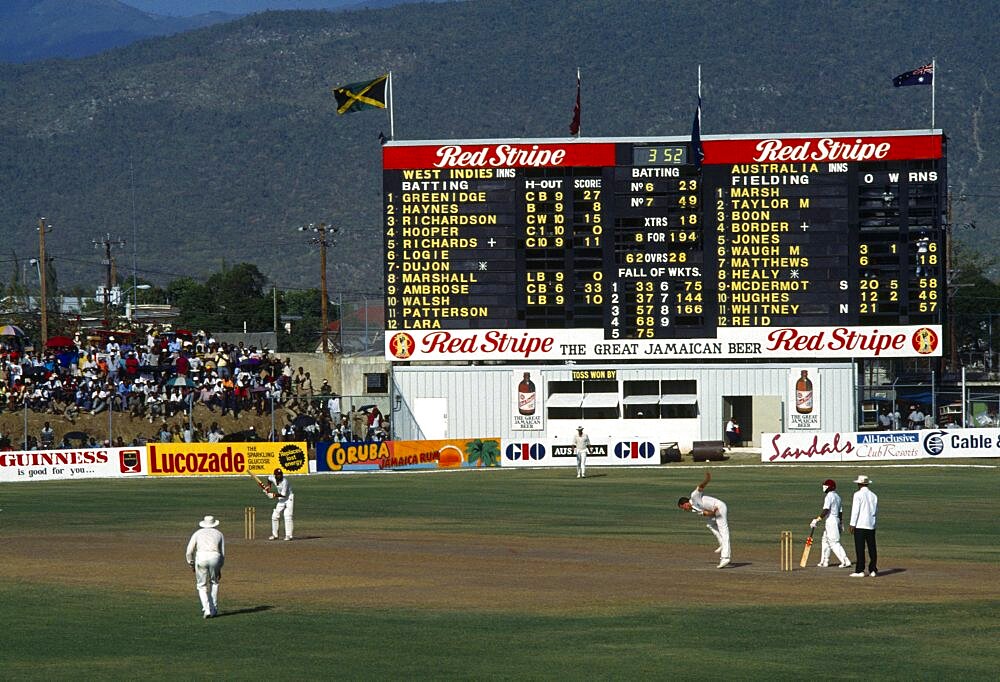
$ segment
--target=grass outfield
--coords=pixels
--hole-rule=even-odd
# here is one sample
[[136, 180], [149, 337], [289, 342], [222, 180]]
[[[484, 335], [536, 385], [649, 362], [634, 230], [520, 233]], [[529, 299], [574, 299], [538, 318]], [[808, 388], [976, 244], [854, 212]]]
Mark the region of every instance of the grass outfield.
[[[1000, 658], [997, 466], [989, 460], [976, 466], [754, 467], [715, 464], [709, 492], [728, 502], [735, 568], [715, 570], [714, 540], [697, 517], [676, 510], [676, 499], [701, 481], [703, 467], [676, 464], [654, 469], [593, 469], [591, 478], [576, 480], [571, 469], [296, 477], [296, 542], [243, 541], [242, 508], [257, 506], [258, 538], [266, 537], [269, 505], [251, 481], [239, 479], [82, 481], [0, 485], [0, 525], [9, 551], [0, 565], [0, 677], [7, 679], [257, 679], [273, 677], [420, 679], [425, 678], [662, 678], [686, 673], [726, 678], [994, 679]], [[848, 507], [857, 473], [868, 473], [880, 498], [878, 579], [850, 579], [848, 570], [807, 568], [784, 575], [777, 570], [779, 532], [794, 530], [796, 563], [811, 519], [820, 508], [822, 479], [835, 477]], [[220, 516], [228, 544], [221, 599], [223, 617], [203, 622], [183, 553], [186, 541], [206, 512]], [[849, 556], [854, 557], [852, 537], [844, 535]]]

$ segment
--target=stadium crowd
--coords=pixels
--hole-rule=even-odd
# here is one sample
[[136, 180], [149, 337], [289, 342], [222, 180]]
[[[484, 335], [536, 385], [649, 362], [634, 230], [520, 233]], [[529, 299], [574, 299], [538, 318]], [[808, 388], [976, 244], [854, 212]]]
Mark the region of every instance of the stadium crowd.
[[[158, 429], [135, 438], [131, 444], [152, 440], [163, 442], [219, 441], [226, 437], [215, 422], [207, 430], [200, 424], [167, 424], [176, 414], [188, 415], [200, 404], [211, 412], [239, 419], [241, 414], [268, 415], [280, 408], [286, 408], [287, 422], [262, 438], [251, 427], [241, 433], [241, 439], [328, 441], [385, 440], [388, 436], [388, 425], [376, 406], [342, 411], [341, 397], [332, 391], [326, 379], [316, 388], [310, 373], [265, 348], [219, 342], [204, 332], [172, 331], [150, 327], [142, 333], [67, 338], [40, 351], [29, 351], [17, 336], [0, 338], [0, 411], [29, 411], [63, 416], [72, 424], [83, 413], [95, 415], [108, 411], [127, 413], [133, 418], [159, 424]], [[44, 430], [28, 446], [53, 447], [51, 436]]]

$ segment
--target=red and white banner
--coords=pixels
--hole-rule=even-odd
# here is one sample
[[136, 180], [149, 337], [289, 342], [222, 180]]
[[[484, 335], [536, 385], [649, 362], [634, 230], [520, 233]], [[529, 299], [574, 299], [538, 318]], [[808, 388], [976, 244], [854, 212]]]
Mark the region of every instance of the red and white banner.
[[538, 360], [550, 361], [627, 359], [631, 360], [827, 358], [912, 357], [916, 355], [941, 356], [941, 326], [840, 327], [720, 328], [715, 339], [607, 340], [600, 329], [552, 330], [423, 330], [387, 331], [385, 339], [385, 356], [389, 361]]
[[496, 168], [524, 168], [543, 167], [614, 166], [616, 161], [616, 145], [611, 142], [596, 142], [536, 143], [512, 140], [504, 143], [464, 141], [460, 143], [449, 142], [438, 145], [387, 145], [383, 147], [383, 170], [475, 168], [487, 169]]
[[909, 460], [918, 459], [981, 458], [1000, 457], [1000, 429], [926, 429], [910, 431], [887, 431], [807, 434], [803, 433], [762, 433], [761, 461], [765, 463], [814, 463]]
[[841, 135], [802, 137], [791, 136], [783, 137], [713, 140], [704, 138], [705, 164], [768, 163], [822, 163], [873, 162], [912, 159], [937, 159], [943, 156], [942, 135], [906, 135], [894, 136], [880, 133], [875, 135]]
[[[706, 165], [749, 163], [826, 163], [871, 162], [913, 159], [937, 159], [943, 157], [943, 136], [939, 134], [878, 133], [793, 134], [773, 137], [721, 138], [702, 136]], [[383, 170], [470, 168], [527, 168], [597, 166], [616, 166], [616, 142], [595, 139], [560, 142], [523, 140], [450, 141], [433, 144], [390, 143], [383, 147]], [[689, 137], [644, 139], [646, 144], [658, 141], [687, 142]]]
[[0, 482], [34, 481], [41, 480], [63, 480], [81, 478], [110, 478], [145, 476], [145, 447], [128, 447], [124, 448], [97, 448], [0, 452]]

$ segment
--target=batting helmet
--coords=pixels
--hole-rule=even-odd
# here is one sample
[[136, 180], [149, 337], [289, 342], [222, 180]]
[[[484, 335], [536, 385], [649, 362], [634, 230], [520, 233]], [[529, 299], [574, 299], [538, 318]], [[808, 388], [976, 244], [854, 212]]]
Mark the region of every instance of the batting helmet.
[[823, 491], [828, 492], [832, 490], [836, 490], [836, 485], [835, 481], [831, 479], [828, 479], [823, 482]]

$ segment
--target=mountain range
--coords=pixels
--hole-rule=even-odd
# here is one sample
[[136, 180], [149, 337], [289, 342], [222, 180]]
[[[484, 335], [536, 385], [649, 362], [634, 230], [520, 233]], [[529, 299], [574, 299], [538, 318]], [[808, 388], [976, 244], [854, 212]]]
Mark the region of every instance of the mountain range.
[[998, 102], [993, 81], [997, 57], [995, 12], [987, 3], [956, 1], [922, 5], [884, 0], [801, 3], [793, 8], [781, 1], [694, 3], [652, 1], [471, 0], [459, 3], [404, 4], [380, 10], [266, 12], [129, 45], [84, 58], [0, 66], [0, 237], [19, 258], [37, 254], [37, 217], [43, 215], [55, 226], [46, 239], [63, 284], [103, 282], [102, 252], [92, 244], [107, 235], [128, 242], [112, 252], [120, 271], [135, 264], [140, 276], [160, 282], [182, 276], [203, 277], [230, 263], [253, 262], [279, 287], [315, 286], [320, 268], [316, 249], [296, 227], [323, 221], [340, 229], [329, 255], [332, 291], [378, 291], [382, 273], [380, 132], [389, 135], [390, 117], [378, 110], [338, 117], [331, 88], [391, 71], [395, 139], [456, 139], [565, 137], [572, 113], [578, 67], [582, 75], [582, 134], [589, 137], [639, 137], [689, 134], [701, 65], [704, 134], [927, 129], [931, 119], [931, 87], [892, 88], [891, 77], [936, 58], [935, 125], [947, 134], [954, 216], [957, 238], [983, 250], [996, 232]]
[[54, 58], [76, 58], [96, 54], [141, 40], [170, 35], [229, 21], [250, 13], [277, 9], [352, 10], [387, 7], [414, 0], [4, 0], [0, 5], [0, 62], [25, 63]]
[[24, 63], [53, 58], [76, 58], [131, 44], [138, 40], [175, 34], [234, 19], [235, 15], [219, 12], [200, 13], [190, 16], [162, 16], [145, 12], [117, 0], [4, 0], [0, 5], [0, 62]]

